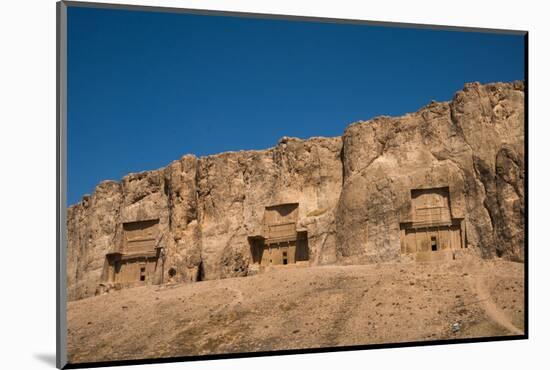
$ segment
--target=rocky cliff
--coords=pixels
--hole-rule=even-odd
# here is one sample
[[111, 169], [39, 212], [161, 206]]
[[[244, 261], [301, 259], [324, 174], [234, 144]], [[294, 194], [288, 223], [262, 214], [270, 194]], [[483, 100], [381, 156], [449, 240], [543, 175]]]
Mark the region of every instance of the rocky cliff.
[[498, 257], [522, 261], [524, 253], [524, 89], [523, 82], [483, 84], [469, 83], [448, 102], [433, 102], [416, 112], [399, 117], [381, 117], [351, 124], [341, 137], [308, 139], [282, 138], [275, 148], [256, 151], [229, 152], [199, 158], [187, 155], [161, 169], [128, 175], [119, 182], [105, 181], [99, 184], [91, 196], [68, 208], [68, 293], [71, 300], [93, 295], [106, 275], [106, 255], [120, 249], [124, 223], [153, 219], [158, 220], [157, 247], [162, 248], [164, 261], [156, 281], [174, 281], [187, 282], [248, 275], [257, 271], [251, 252], [251, 237], [262, 233], [264, 212], [267, 206], [292, 203], [298, 205], [298, 229], [307, 231], [309, 265], [401, 260], [400, 225], [411, 218], [411, 189], [448, 187], [453, 218], [462, 220], [465, 246], [483, 258]]

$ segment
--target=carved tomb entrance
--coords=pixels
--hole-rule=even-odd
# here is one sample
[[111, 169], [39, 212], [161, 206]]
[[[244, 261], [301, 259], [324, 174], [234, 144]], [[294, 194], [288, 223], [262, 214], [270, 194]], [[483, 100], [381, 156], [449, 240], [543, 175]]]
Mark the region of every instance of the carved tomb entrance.
[[412, 220], [408, 220], [400, 224], [401, 253], [426, 253], [455, 250], [465, 247], [464, 239], [463, 218], [453, 218], [451, 215], [451, 206], [448, 186], [443, 188], [419, 189], [415, 189], [411, 190], [411, 204]]
[[159, 259], [159, 249], [157, 245], [159, 230], [159, 219], [123, 223], [123, 241], [120, 250], [117, 252], [107, 254], [106, 258], [108, 265], [108, 272], [107, 281], [117, 283], [127, 284], [130, 283], [143, 283], [152, 280], [157, 268], [157, 263]]
[[308, 261], [307, 231], [297, 229], [298, 207], [298, 203], [291, 203], [265, 207], [263, 226], [263, 231], [262, 235], [249, 237], [253, 261], [261, 266], [284, 265], [290, 265], [300, 261]]

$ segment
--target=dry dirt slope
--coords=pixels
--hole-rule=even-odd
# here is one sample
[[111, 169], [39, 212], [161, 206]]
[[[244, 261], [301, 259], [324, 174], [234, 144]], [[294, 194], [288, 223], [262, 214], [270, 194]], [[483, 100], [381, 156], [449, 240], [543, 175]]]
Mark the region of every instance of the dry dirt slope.
[[[112, 360], [274, 350], [392, 342], [523, 334], [524, 303], [523, 264], [498, 260], [486, 261], [469, 259], [444, 263], [410, 263], [357, 266], [332, 266], [280, 269], [255, 276], [202, 282], [184, 285], [139, 287], [68, 303], [69, 332], [67, 337], [70, 363]], [[450, 326], [457, 321], [461, 329], [454, 334]]]

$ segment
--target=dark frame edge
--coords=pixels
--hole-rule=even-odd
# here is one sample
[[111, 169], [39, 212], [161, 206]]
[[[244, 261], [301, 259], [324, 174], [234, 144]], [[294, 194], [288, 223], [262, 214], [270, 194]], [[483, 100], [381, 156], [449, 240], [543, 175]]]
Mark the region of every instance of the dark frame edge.
[[69, 1], [62, 1], [66, 6], [77, 7], [120, 10], [173, 13], [180, 13], [198, 15], [221, 16], [262, 19], [313, 22], [351, 24], [389, 27], [410, 28], [432, 30], [493, 33], [515, 35], [524, 35], [528, 32], [525, 30], [503, 29], [452, 26], [432, 24], [396, 22], [366, 20], [347, 18], [335, 18], [312, 16], [308, 16], [262, 13], [256, 13], [236, 11], [216, 10], [211, 10], [195, 8], [180, 8], [164, 6], [121, 4], [75, 1], [67, 0]]
[[287, 350], [219, 354], [177, 357], [139, 359], [129, 360], [120, 360], [67, 364], [66, 369], [107, 367], [151, 364], [160, 364], [164, 363], [206, 361], [215, 360], [278, 356], [344, 352], [363, 350], [416, 347], [421, 347], [439, 345], [466, 344], [476, 344], [480, 343], [519, 340], [529, 339], [524, 335], [517, 335], [493, 337], [483, 337], [426, 341], [374, 344], [368, 345], [346, 346], [319, 348], [311, 348]]
[[56, 349], [56, 368], [63, 369], [67, 364], [67, 322], [66, 307], [67, 301], [66, 278], [66, 255], [67, 237], [65, 229], [67, 216], [66, 199], [66, 147], [67, 107], [67, 5], [64, 1], [56, 2], [56, 231]]

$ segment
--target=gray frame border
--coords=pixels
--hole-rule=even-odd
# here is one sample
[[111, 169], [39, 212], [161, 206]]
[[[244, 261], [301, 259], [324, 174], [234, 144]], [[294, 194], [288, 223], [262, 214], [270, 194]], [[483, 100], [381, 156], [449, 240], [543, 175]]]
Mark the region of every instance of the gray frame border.
[[56, 214], [56, 281], [57, 285], [56, 304], [56, 367], [61, 369], [65, 367], [68, 361], [67, 354], [67, 268], [67, 234], [66, 230], [67, 216], [67, 201], [66, 197], [67, 191], [67, 5], [63, 2], [57, 2], [56, 7], [56, 86], [57, 91], [56, 96], [56, 198], [57, 209]]
[[527, 30], [500, 29], [473, 27], [465, 27], [415, 23], [391, 22], [341, 18], [333, 18], [310, 16], [291, 15], [260, 13], [241, 12], [237, 11], [211, 10], [192, 8], [182, 8], [163, 6], [154, 6], [89, 2], [61, 0], [66, 6], [77, 7], [107, 9], [120, 10], [186, 14], [216, 16], [224, 16], [246, 18], [278, 20], [314, 22], [318, 23], [347, 24], [379, 26], [383, 26], [397, 28], [408, 28], [432, 30], [492, 33], [514, 35], [523, 35], [527, 33]]
[[[73, 1], [61, 0], [56, 3], [56, 181], [56, 334], [56, 367], [60, 369], [89, 367], [163, 363], [190, 361], [200, 361], [230, 358], [240, 358], [295, 354], [334, 352], [382, 348], [400, 348], [432, 345], [505, 341], [528, 339], [529, 322], [528, 317], [528, 295], [529, 291], [528, 272], [528, 149], [528, 30], [521, 30], [450, 26], [431, 24], [393, 22], [276, 14], [170, 7]], [[487, 337], [467, 339], [425, 341], [419, 342], [388, 343], [382, 344], [309, 349], [196, 356], [114, 361], [110, 360], [94, 363], [69, 364], [67, 354], [67, 233], [66, 225], [67, 221], [67, 10], [68, 6], [73, 7], [104, 9], [217, 16], [226, 16], [243, 18], [361, 25], [432, 30], [489, 33], [523, 36], [525, 41], [524, 54], [525, 112], [525, 258], [524, 279], [525, 287], [524, 298], [525, 330], [523, 335], [499, 337]]]

